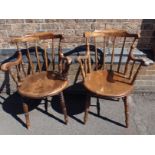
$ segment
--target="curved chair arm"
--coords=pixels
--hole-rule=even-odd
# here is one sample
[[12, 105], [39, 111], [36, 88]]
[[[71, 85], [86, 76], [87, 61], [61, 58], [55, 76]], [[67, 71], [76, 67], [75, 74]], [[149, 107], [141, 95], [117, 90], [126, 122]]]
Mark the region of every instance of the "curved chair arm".
[[[145, 66], [149, 66], [150, 65], [154, 63], [149, 61], [148, 62], [147, 58], [136, 58], [133, 53], [132, 51], [129, 56], [130, 60], [136, 61], [141, 63], [141, 64]], [[132, 48], [132, 50], [136, 48], [134, 46], [130, 48]]]
[[11, 68], [18, 65], [22, 63], [22, 56], [21, 52], [18, 52], [18, 55], [16, 61], [11, 62], [7, 62], [3, 64], [2, 64], [0, 69], [5, 72], [9, 71], [9, 73], [16, 84], [18, 88], [19, 85], [20, 87], [20, 84], [21, 78], [19, 73], [15, 74], [17, 75], [17, 79], [16, 77], [11, 70]]
[[22, 56], [21, 52], [18, 52], [18, 56], [16, 61], [11, 62], [7, 62], [1, 65], [1, 67], [0, 67], [2, 71], [6, 72], [7, 71], [12, 67], [17, 65], [21, 63], [22, 61]]
[[86, 56], [78, 56], [77, 60], [80, 65], [81, 72], [83, 79], [84, 80], [86, 76], [88, 68], [88, 63], [89, 59], [88, 55], [84, 55]]
[[[135, 74], [134, 75], [131, 83], [133, 84], [135, 80], [142, 65], [147, 66], [151, 65], [152, 63], [153, 65], [153, 61], [148, 61], [147, 58], [136, 58], [133, 53], [134, 52], [130, 52], [129, 56], [129, 60], [133, 60], [135, 63], [136, 61], [140, 63], [140, 64]], [[136, 47], [132, 46], [131, 49], [132, 47], [131, 51], [132, 50]], [[130, 76], [131, 76], [131, 75], [130, 74]]]
[[64, 56], [63, 53], [60, 53], [60, 64], [62, 65], [58, 66], [61, 68], [59, 68], [61, 71], [62, 75], [65, 80], [67, 80], [68, 73], [70, 66], [70, 65], [72, 62], [72, 58], [67, 56]]

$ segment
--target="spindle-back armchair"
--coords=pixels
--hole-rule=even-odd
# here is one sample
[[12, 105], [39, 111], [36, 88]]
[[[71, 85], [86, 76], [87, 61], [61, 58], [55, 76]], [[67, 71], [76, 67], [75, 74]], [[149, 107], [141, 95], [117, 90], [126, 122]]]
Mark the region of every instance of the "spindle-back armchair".
[[[67, 77], [70, 64], [71, 64], [71, 58], [67, 57], [64, 57], [61, 45], [63, 38], [62, 34], [54, 34], [50, 32], [35, 32], [37, 33], [30, 34], [20, 37], [13, 37], [11, 40], [12, 43], [16, 45], [18, 54], [18, 56], [16, 60], [12, 62], [7, 62], [1, 65], [1, 71], [9, 71], [12, 78], [16, 84], [18, 93], [22, 96], [23, 100], [23, 108], [25, 115], [27, 128], [30, 128], [30, 123], [28, 109], [28, 104], [24, 102], [29, 98], [32, 99], [45, 99], [49, 96], [60, 95], [60, 104], [62, 108], [64, 115], [65, 122], [67, 125], [68, 120], [66, 107], [63, 94], [63, 90], [67, 87], [68, 83]], [[26, 56], [25, 60], [23, 57], [24, 53]], [[47, 111], [47, 101], [45, 105]], [[51, 55], [51, 58], [48, 56]]]
[[[91, 32], [84, 32], [84, 36], [86, 40], [86, 52], [85, 56], [79, 56], [77, 60], [79, 62], [83, 79], [83, 83], [87, 91], [87, 97], [85, 111], [84, 119], [84, 123], [86, 123], [88, 117], [88, 113], [89, 109], [91, 96], [97, 97], [97, 105], [98, 113], [100, 116], [100, 109], [99, 98], [112, 99], [118, 99], [122, 98], [124, 102], [125, 114], [125, 119], [126, 127], [128, 127], [128, 102], [127, 98], [133, 90], [133, 85], [141, 66], [145, 63], [144, 59], [134, 57], [133, 52], [135, 47], [134, 45], [139, 37], [139, 34], [132, 34], [122, 30], [109, 29], [111, 30], [106, 30], [100, 31], [102, 30]], [[94, 46], [94, 53], [92, 53], [90, 47]]]

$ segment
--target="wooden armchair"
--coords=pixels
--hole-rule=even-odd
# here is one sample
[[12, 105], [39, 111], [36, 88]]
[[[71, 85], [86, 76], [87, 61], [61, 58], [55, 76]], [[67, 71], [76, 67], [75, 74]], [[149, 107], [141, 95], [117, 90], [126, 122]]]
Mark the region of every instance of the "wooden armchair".
[[[87, 98], [84, 119], [84, 123], [86, 123], [88, 117], [88, 113], [90, 104], [90, 100], [91, 96], [97, 97], [97, 103], [98, 115], [100, 110], [99, 98], [118, 99], [122, 98], [124, 102], [125, 114], [125, 119], [126, 127], [128, 127], [128, 99], [127, 101], [128, 96], [132, 91], [134, 82], [142, 64], [146, 65], [144, 59], [135, 58], [133, 54], [134, 45], [139, 37], [138, 34], [130, 34], [125, 31], [121, 30], [116, 30], [112, 29], [108, 30], [89, 32], [84, 32], [84, 36], [86, 40], [86, 52], [85, 56], [79, 56], [78, 59], [80, 66], [83, 79], [83, 83], [87, 91]], [[91, 53], [92, 44], [94, 45], [94, 49], [95, 53]], [[123, 54], [126, 55], [126, 58], [123, 57]], [[119, 46], [119, 48], [116, 48], [116, 45]], [[94, 60], [93, 58], [94, 55]]]
[[[10, 62], [5, 63], [1, 65], [1, 70], [5, 72], [5, 71], [9, 71], [10, 74], [17, 86], [17, 90], [24, 100], [23, 101], [23, 108], [25, 115], [27, 128], [30, 128], [30, 123], [27, 103], [25, 103], [26, 99], [30, 98], [31, 99], [45, 99], [49, 96], [53, 96], [59, 94], [60, 96], [60, 104], [62, 108], [66, 125], [68, 121], [66, 108], [63, 94], [63, 90], [67, 87], [68, 83], [67, 76], [70, 64], [71, 64], [71, 58], [67, 57], [64, 57], [62, 52], [61, 43], [63, 39], [63, 35], [55, 35], [50, 32], [39, 32], [37, 33], [31, 34], [21, 37], [12, 38], [12, 43], [16, 45], [18, 53], [18, 57], [17, 57], [16, 61]], [[51, 49], [51, 61], [48, 55], [47, 49]], [[26, 56], [26, 61], [21, 57], [24, 52]], [[56, 63], [56, 50], [58, 55], [58, 60]], [[47, 111], [47, 102], [45, 105]]]

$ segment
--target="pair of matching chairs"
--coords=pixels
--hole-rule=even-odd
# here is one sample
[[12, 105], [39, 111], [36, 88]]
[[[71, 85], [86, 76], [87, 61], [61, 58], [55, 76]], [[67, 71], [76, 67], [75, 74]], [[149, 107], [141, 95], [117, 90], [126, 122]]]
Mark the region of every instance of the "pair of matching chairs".
[[[77, 59], [80, 65], [82, 75], [83, 79], [83, 85], [85, 86], [87, 95], [86, 99], [84, 119], [84, 123], [86, 123], [88, 117], [89, 107], [91, 103], [91, 97], [97, 97], [97, 103], [98, 115], [100, 110], [99, 98], [112, 99], [118, 99], [122, 98], [124, 102], [125, 114], [125, 119], [126, 127], [128, 127], [128, 97], [133, 89], [133, 85], [141, 65], [145, 64], [145, 60], [136, 58], [133, 55], [134, 44], [139, 37], [138, 34], [130, 34], [125, 31], [121, 30], [102, 30], [104, 31], [85, 32], [84, 36], [86, 40], [86, 51], [85, 56], [79, 56]], [[30, 123], [28, 109], [28, 99], [45, 99], [49, 96], [60, 95], [60, 103], [64, 116], [65, 123], [67, 124], [68, 120], [63, 91], [67, 88], [68, 82], [67, 78], [68, 76], [69, 67], [71, 63], [71, 58], [64, 56], [62, 50], [61, 43], [63, 39], [63, 35], [55, 35], [49, 32], [39, 32], [37, 33], [31, 34], [21, 37], [17, 37], [12, 39], [12, 43], [16, 44], [18, 53], [18, 57], [16, 61], [10, 62], [5, 63], [1, 65], [1, 71], [8, 71], [15, 82], [17, 86], [17, 90], [23, 99], [23, 108], [25, 115], [27, 128], [30, 128]], [[116, 44], [121, 47], [119, 53], [116, 54], [115, 47]], [[51, 51], [51, 59], [48, 58], [48, 52], [49, 48]], [[21, 58], [24, 51], [26, 56], [27, 60]], [[125, 61], [123, 56], [124, 52], [125, 52], [126, 57]], [[55, 55], [57, 53], [58, 55], [58, 61]], [[45, 101], [45, 107], [47, 110], [47, 104]], [[117, 64], [115, 58], [117, 54], [117, 58]], [[94, 53], [91, 52], [93, 47]], [[127, 49], [128, 46], [129, 50], [125, 51]]]

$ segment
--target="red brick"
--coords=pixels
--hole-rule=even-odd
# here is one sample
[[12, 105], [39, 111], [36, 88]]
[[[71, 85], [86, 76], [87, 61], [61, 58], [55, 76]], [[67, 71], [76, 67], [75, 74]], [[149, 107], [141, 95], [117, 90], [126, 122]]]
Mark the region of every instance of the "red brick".
[[0, 19], [0, 24], [5, 24], [6, 22], [6, 20], [4, 19]]
[[61, 23], [52, 23], [48, 24], [41, 24], [41, 28], [42, 30], [55, 29], [63, 29], [63, 24]]
[[45, 21], [45, 19], [25, 19], [25, 22], [28, 23], [44, 23]]
[[11, 24], [24, 23], [24, 19], [6, 19], [6, 24]]
[[9, 24], [0, 24], [0, 30], [5, 30], [10, 31], [11, 29], [11, 25]]
[[0, 38], [6, 38], [7, 36], [7, 31], [5, 30], [0, 30]]

